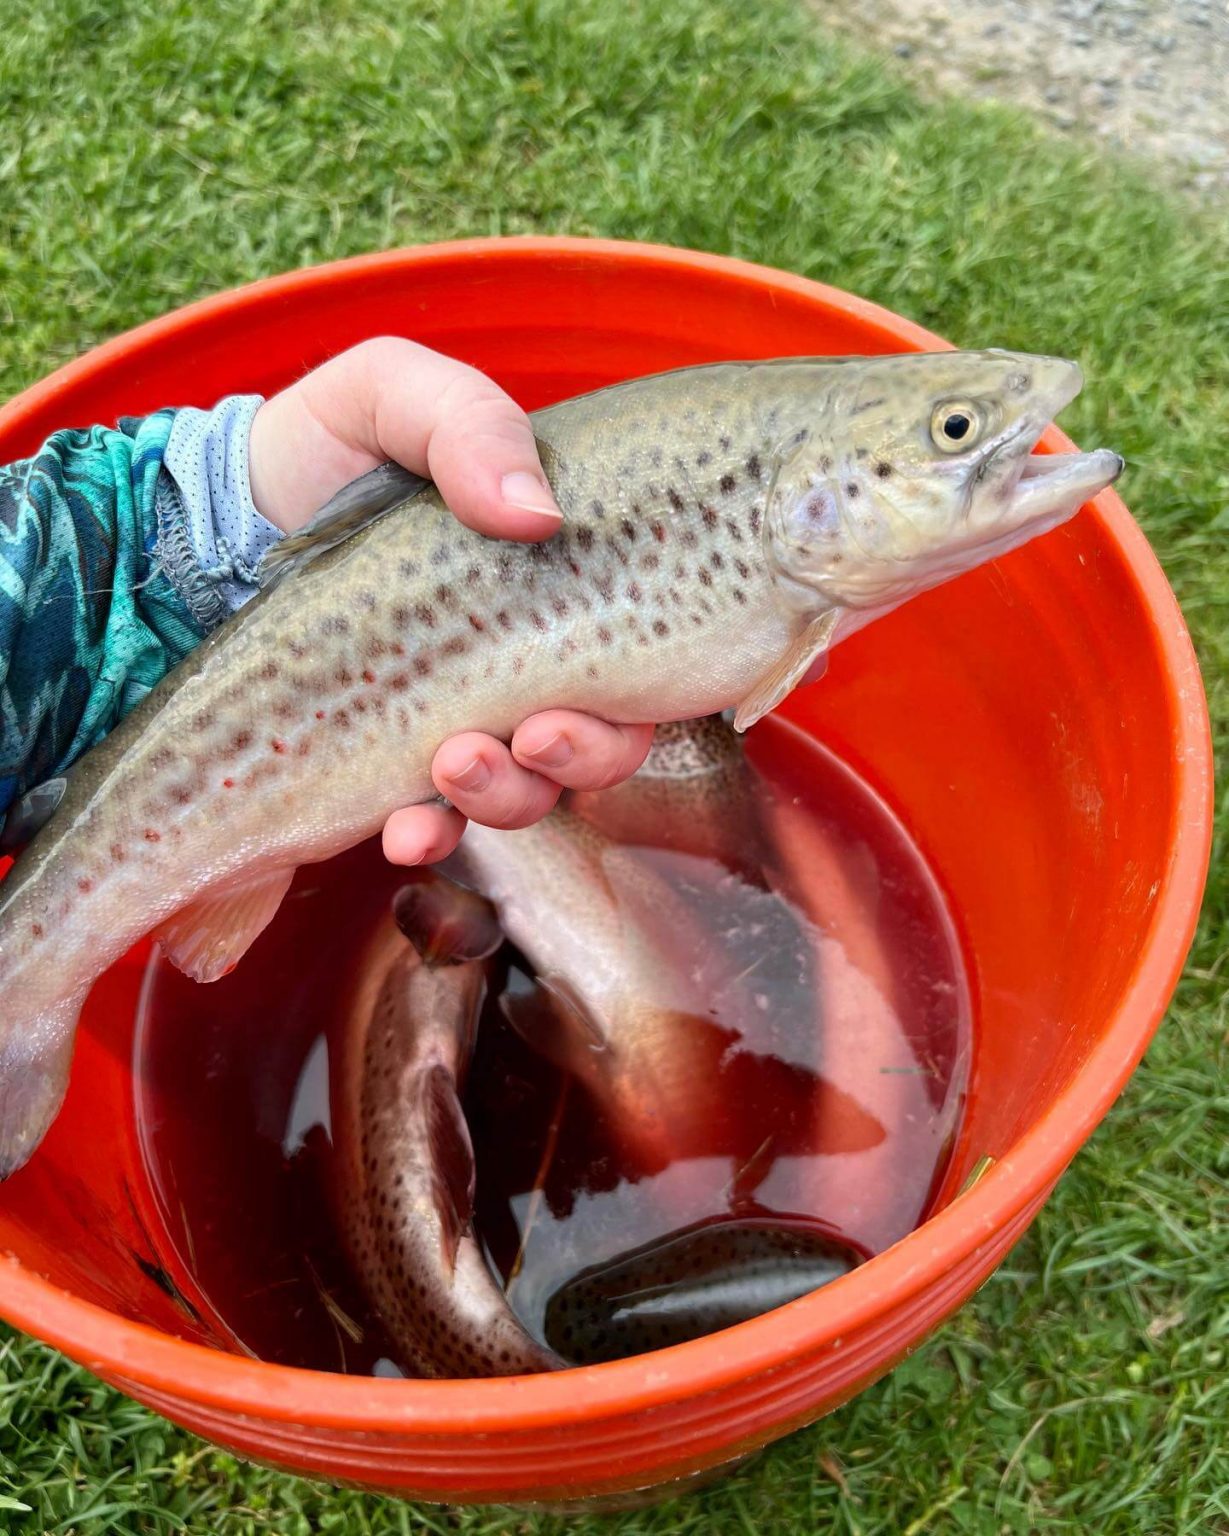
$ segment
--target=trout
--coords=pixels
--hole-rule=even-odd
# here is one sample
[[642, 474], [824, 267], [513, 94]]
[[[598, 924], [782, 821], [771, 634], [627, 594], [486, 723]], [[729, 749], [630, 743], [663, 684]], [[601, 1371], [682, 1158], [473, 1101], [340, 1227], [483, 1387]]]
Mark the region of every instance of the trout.
[[497, 925], [477, 897], [442, 885], [437, 893], [411, 884], [394, 903], [399, 923], [412, 911], [415, 929], [431, 935], [421, 957], [391, 919], [381, 925], [359, 969], [359, 983], [345, 1013], [333, 1101], [333, 1205], [353, 1271], [388, 1330], [404, 1364], [424, 1377], [524, 1374], [557, 1368], [564, 1362], [529, 1336], [517, 1320], [490, 1272], [472, 1227], [475, 1175], [473, 1150], [459, 1095], [474, 1044], [485, 987], [484, 959], [503, 942]]
[[559, 533], [540, 545], [493, 542], [458, 525], [433, 487], [388, 465], [338, 494], [306, 532], [271, 551], [263, 591], [188, 656], [69, 776], [63, 796], [0, 890], [0, 1175], [21, 1167], [42, 1138], [65, 1094], [77, 1017], [94, 978], [150, 931], [174, 963], [201, 982], [226, 973], [273, 917], [298, 864], [324, 860], [375, 833], [394, 808], [435, 798], [429, 767], [438, 745], [460, 730], [480, 729], [506, 740], [528, 714], [561, 705], [627, 723], [692, 718], [733, 708], [744, 730], [817, 670], [833, 644], [907, 599], [1057, 526], [1121, 471], [1117, 454], [1032, 455], [1045, 423], [1080, 391], [1079, 367], [1060, 359], [987, 352], [718, 364], [634, 380], [540, 411], [532, 418], [544, 467], [564, 515]]

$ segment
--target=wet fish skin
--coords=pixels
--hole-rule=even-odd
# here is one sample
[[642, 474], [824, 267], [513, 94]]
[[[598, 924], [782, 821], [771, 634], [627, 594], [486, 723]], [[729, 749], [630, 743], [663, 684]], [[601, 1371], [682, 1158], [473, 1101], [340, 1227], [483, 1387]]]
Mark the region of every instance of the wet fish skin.
[[333, 1202], [337, 1223], [354, 1273], [386, 1326], [403, 1364], [424, 1377], [460, 1377], [528, 1374], [561, 1367], [562, 1361], [523, 1330], [491, 1274], [471, 1226], [475, 1164], [458, 1094], [472, 1051], [486, 983], [482, 959], [428, 966], [389, 918], [379, 930], [359, 968], [360, 983], [344, 1021], [333, 1099]]
[[[542, 459], [565, 517], [557, 537], [526, 547], [488, 540], [458, 525], [431, 486], [388, 511], [388, 485], [374, 520], [333, 548], [337, 528], [317, 530], [320, 556], [259, 596], [193, 652], [73, 773], [65, 796], [0, 890], [0, 1177], [21, 1166], [41, 1139], [64, 1095], [78, 1011], [93, 980], [140, 937], [155, 929], [171, 959], [200, 981], [226, 973], [274, 914], [296, 865], [325, 859], [376, 832], [393, 808], [434, 798], [429, 763], [441, 742], [464, 728], [507, 738], [528, 714], [553, 706], [583, 708], [623, 722], [688, 718], [737, 706], [740, 728], [777, 704], [833, 642], [908, 596], [1054, 525], [1118, 473], [1117, 456], [1096, 453], [1025, 475], [1026, 455], [1048, 418], [1079, 390], [1079, 369], [1063, 361], [993, 352], [719, 365], [633, 381], [535, 414]], [[981, 413], [986, 430], [970, 451], [940, 452], [929, 437], [936, 405], [959, 397]]]

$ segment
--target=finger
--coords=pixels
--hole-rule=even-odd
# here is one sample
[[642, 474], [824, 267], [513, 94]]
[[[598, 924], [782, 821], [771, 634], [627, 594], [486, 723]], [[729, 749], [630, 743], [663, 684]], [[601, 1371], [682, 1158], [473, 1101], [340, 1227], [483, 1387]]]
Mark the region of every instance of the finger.
[[653, 725], [616, 725], [582, 713], [558, 709], [544, 712], [526, 720], [513, 736], [511, 747], [513, 759], [565, 788], [588, 791], [604, 789], [629, 778], [643, 764], [653, 740]]
[[500, 387], [476, 369], [402, 338], [377, 338], [348, 351], [300, 381], [304, 407], [343, 442], [373, 463], [391, 459], [434, 480], [451, 511], [465, 524], [489, 536], [529, 540], [547, 538], [559, 527], [560, 513], [543, 472], [528, 416]]
[[466, 825], [465, 817], [450, 807], [422, 804], [394, 811], [385, 823], [382, 840], [385, 857], [394, 865], [415, 865], [435, 862], [446, 857], [457, 846]]
[[431, 772], [437, 788], [466, 817], [488, 826], [511, 829], [528, 826], [545, 816], [554, 807], [560, 792], [558, 785], [517, 764], [506, 745], [489, 736], [469, 731], [450, 739], [436, 752]]

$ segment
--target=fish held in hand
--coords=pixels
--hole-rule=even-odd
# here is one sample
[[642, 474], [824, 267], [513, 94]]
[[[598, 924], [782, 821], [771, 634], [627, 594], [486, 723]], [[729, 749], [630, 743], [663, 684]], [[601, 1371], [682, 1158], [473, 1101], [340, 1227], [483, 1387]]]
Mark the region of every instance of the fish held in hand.
[[[558, 1368], [563, 1362], [524, 1331], [492, 1276], [471, 1226], [475, 1181], [474, 1154], [458, 1094], [472, 1053], [485, 986], [485, 960], [503, 939], [482, 899], [446, 883], [430, 880], [405, 887], [360, 968], [360, 982], [346, 1016], [333, 1110], [334, 1163], [332, 1193], [337, 1222], [355, 1274], [388, 1330], [405, 1365], [424, 1377], [458, 1377], [525, 1374]], [[430, 937], [430, 964], [407, 940], [403, 926]]]
[[388, 466], [345, 490], [307, 532], [272, 551], [266, 588], [195, 651], [72, 771], [64, 796], [0, 889], [0, 1176], [18, 1169], [39, 1143], [64, 1096], [78, 1011], [95, 977], [152, 930], [172, 960], [199, 981], [226, 974], [273, 916], [299, 864], [327, 859], [376, 832], [394, 809], [434, 798], [430, 764], [440, 743], [463, 729], [508, 738], [525, 717], [552, 706], [582, 709], [624, 723], [691, 718], [734, 708], [740, 730], [776, 706], [841, 638], [910, 597], [1054, 527], [1118, 475], [1122, 461], [1110, 452], [1038, 457], [1030, 453], [1047, 421], [1079, 392], [1080, 369], [1063, 360], [990, 352], [720, 364], [634, 380], [534, 414], [543, 465], [564, 515], [559, 533], [539, 545], [500, 544], [457, 525], [433, 487]]

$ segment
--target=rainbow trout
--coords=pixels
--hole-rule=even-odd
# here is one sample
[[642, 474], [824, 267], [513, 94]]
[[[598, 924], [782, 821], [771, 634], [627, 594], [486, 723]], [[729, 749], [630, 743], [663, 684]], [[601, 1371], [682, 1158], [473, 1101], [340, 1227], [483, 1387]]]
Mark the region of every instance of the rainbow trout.
[[332, 1106], [333, 1169], [332, 1199], [352, 1268], [409, 1368], [426, 1377], [522, 1374], [556, 1368], [564, 1363], [523, 1330], [490, 1272], [472, 1228], [475, 1174], [473, 1151], [459, 1096], [473, 1047], [485, 988], [484, 960], [503, 941], [497, 925], [480, 899], [442, 883], [437, 893], [415, 884], [400, 892], [395, 907], [399, 924], [410, 914], [414, 931], [428, 936], [421, 956], [391, 920], [380, 927], [359, 969], [359, 982], [343, 1021]]
[[433, 487], [387, 465], [340, 494], [305, 533], [273, 551], [263, 592], [206, 640], [72, 772], [62, 799], [0, 890], [0, 1174], [12, 1173], [37, 1147], [65, 1092], [77, 1017], [93, 979], [151, 930], [173, 962], [199, 981], [213, 980], [235, 964], [275, 913], [297, 865], [325, 859], [375, 833], [393, 808], [435, 798], [429, 770], [436, 747], [460, 729], [480, 729], [506, 739], [525, 716], [551, 706], [582, 708], [621, 722], [685, 719], [736, 707], [739, 730], [774, 708], [840, 639], [918, 593], [1052, 529], [1118, 475], [1123, 461], [1108, 451], [1047, 457], [1030, 454], [1047, 421], [1080, 391], [1081, 373], [1071, 361], [992, 352], [719, 364], [635, 380], [540, 411], [533, 418], [544, 466], [565, 516], [559, 532], [544, 544], [518, 545], [489, 540], [457, 524]]

